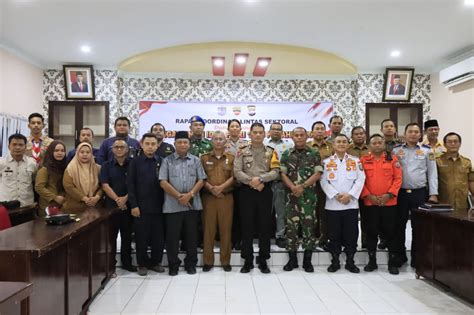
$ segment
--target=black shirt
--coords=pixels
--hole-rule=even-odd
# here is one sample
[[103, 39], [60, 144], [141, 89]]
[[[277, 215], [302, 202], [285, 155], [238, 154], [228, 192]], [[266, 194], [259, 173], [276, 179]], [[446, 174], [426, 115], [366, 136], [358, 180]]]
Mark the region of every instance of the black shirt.
[[162, 213], [162, 209], [164, 198], [164, 192], [159, 183], [158, 176], [162, 160], [158, 155], [151, 158], [146, 157], [146, 155], [142, 153], [132, 160], [130, 161], [128, 171], [128, 199], [131, 208], [138, 207], [140, 208], [141, 213]]
[[164, 159], [166, 157], [170, 155], [175, 152], [175, 150], [174, 146], [168, 143], [164, 142], [162, 142], [158, 148], [155, 154], [159, 156]]
[[[120, 165], [115, 158], [113, 160], [104, 162], [101, 168], [99, 177], [102, 184], [106, 183], [110, 186], [115, 193], [120, 197], [127, 195], [128, 191], [127, 186], [127, 175], [129, 164], [129, 160], [125, 158], [124, 164]], [[117, 206], [116, 202], [110, 198], [106, 194], [105, 203], [106, 208], [116, 208]]]

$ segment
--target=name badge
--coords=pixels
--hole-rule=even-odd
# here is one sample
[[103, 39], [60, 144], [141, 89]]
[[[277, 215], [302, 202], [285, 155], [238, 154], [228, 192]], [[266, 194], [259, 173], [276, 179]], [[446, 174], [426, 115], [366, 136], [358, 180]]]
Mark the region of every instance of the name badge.
[[206, 161], [206, 165], [214, 165], [214, 162], [210, 161]]
[[10, 177], [14, 176], [13, 175], [13, 170], [9, 169], [8, 169], [4, 171], [3, 176], [7, 178]]

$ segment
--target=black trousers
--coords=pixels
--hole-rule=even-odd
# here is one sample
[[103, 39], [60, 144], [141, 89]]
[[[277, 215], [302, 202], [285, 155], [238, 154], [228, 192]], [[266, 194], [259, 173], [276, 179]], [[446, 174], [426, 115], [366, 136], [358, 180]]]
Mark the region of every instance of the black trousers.
[[[163, 255], [164, 245], [164, 216], [160, 214], [141, 213], [140, 217], [134, 219], [135, 221], [135, 234], [136, 250], [137, 264], [141, 267], [150, 267], [161, 263]], [[151, 249], [151, 257], [149, 257], [147, 252], [150, 245]]]
[[341, 247], [344, 246], [344, 251], [348, 256], [352, 256], [356, 253], [358, 236], [358, 209], [339, 210], [335, 211], [326, 209], [328, 228], [329, 243], [328, 245], [330, 253], [334, 255], [339, 255], [341, 252]]
[[[404, 189], [400, 189], [398, 197], [397, 217], [395, 235], [395, 253], [401, 257], [406, 257], [406, 249], [405, 245], [406, 237], [405, 238], [406, 225], [412, 209], [416, 209], [428, 200], [428, 192], [426, 188], [422, 188], [420, 189], [415, 189], [408, 192]], [[415, 242], [416, 234], [416, 223], [413, 219], [411, 220], [412, 230], [411, 257], [414, 258], [416, 254]]]
[[240, 200], [240, 196], [241, 186], [236, 186], [238, 187], [234, 187], [233, 193], [234, 207], [233, 215], [232, 228], [232, 242], [233, 246], [234, 246], [241, 243], [241, 221]]
[[197, 263], [198, 230], [198, 220], [201, 215], [201, 211], [194, 210], [182, 211], [184, 212], [170, 213], [166, 214], [166, 245], [168, 261], [170, 270], [178, 270], [180, 263], [178, 256], [179, 250], [179, 241], [183, 230], [184, 232], [184, 239], [186, 255], [186, 258], [184, 259], [185, 267], [195, 267]]
[[375, 252], [377, 248], [378, 236], [384, 235], [389, 252], [394, 252], [394, 239], [397, 216], [397, 206], [364, 206], [365, 226], [365, 230], [367, 237], [367, 250], [370, 252]]
[[253, 260], [253, 238], [256, 232], [259, 239], [259, 259], [263, 259], [265, 260], [270, 258], [270, 240], [272, 233], [272, 228], [271, 224], [272, 220], [272, 195], [271, 185], [267, 183], [262, 191], [255, 190], [247, 185], [242, 185], [240, 193], [240, 202], [242, 234], [242, 244], [241, 257], [247, 260]]
[[[132, 246], [133, 218], [129, 209], [128, 210], [122, 211], [118, 214], [114, 216], [111, 223], [112, 225], [112, 252], [116, 253], [117, 250], [116, 241], [118, 234], [120, 231], [121, 243], [121, 250], [120, 254], [122, 266], [131, 266], [132, 262]], [[114, 267], [116, 263], [114, 254]]]

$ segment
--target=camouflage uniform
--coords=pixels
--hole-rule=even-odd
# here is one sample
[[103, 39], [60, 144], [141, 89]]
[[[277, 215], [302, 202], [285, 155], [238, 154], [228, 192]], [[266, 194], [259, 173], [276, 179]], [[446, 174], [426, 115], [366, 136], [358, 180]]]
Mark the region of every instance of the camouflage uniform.
[[[313, 250], [316, 241], [315, 234], [315, 228], [317, 223], [315, 210], [317, 202], [317, 197], [315, 193], [314, 186], [305, 188], [303, 194], [298, 198], [292, 195], [288, 188], [287, 190], [285, 206], [286, 210], [286, 236], [288, 240], [287, 250], [292, 251], [296, 251], [298, 247], [298, 231], [301, 226], [303, 237], [302, 241], [304, 250]], [[306, 146], [303, 150], [298, 150], [294, 148], [284, 151], [281, 158], [280, 163], [281, 172], [286, 175], [294, 184], [298, 185], [302, 184], [316, 172], [322, 172], [321, 160], [319, 152]]]
[[212, 143], [211, 141], [205, 138], [203, 138], [199, 139], [193, 136], [192, 135], [190, 139], [191, 147], [189, 153], [198, 157], [199, 157], [204, 154], [211, 152], [213, 150]]

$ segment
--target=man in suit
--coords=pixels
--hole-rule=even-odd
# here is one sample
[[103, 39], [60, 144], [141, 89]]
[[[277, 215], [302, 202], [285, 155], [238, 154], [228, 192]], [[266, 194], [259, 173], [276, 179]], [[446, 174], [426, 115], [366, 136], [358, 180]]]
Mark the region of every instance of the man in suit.
[[400, 83], [400, 76], [398, 75], [394, 75], [393, 78], [393, 83], [390, 87], [389, 92], [390, 95], [404, 95], [405, 93], [405, 86]]
[[76, 82], [72, 83], [71, 88], [72, 92], [83, 92], [87, 93], [88, 91], [88, 87], [87, 83], [84, 82], [84, 77], [82, 72], [77, 72], [76, 75]]

